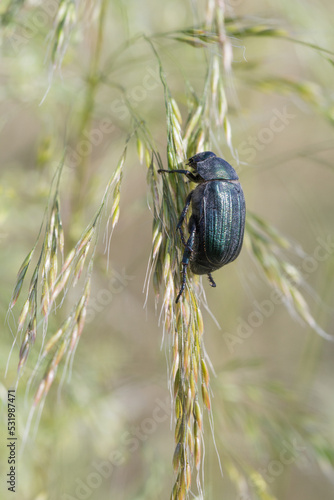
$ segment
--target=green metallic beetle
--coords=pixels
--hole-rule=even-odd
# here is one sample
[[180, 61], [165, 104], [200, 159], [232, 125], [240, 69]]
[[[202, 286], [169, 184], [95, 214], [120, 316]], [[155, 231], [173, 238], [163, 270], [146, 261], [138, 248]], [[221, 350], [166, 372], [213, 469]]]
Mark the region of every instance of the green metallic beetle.
[[[182, 284], [176, 300], [178, 302], [185, 288], [187, 268], [190, 261], [190, 268], [195, 275], [207, 274], [212, 287], [216, 286], [211, 273], [236, 259], [241, 250], [243, 240], [245, 224], [245, 201], [244, 196], [237, 173], [230, 164], [209, 151], [196, 154], [188, 160], [188, 165], [195, 171], [181, 170], [159, 170], [158, 172], [185, 174], [189, 180], [199, 184], [187, 197], [177, 225], [182, 241], [185, 246], [182, 262]], [[188, 223], [189, 237], [186, 242], [183, 234], [182, 225], [190, 205], [192, 202], [192, 213]]]

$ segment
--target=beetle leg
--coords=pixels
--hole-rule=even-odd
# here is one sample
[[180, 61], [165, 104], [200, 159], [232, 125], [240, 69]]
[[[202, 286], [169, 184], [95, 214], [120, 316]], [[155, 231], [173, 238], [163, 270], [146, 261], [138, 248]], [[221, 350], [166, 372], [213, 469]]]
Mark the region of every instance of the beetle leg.
[[181, 296], [185, 288], [186, 281], [187, 269], [189, 262], [191, 254], [192, 254], [195, 237], [196, 229], [196, 225], [195, 220], [191, 216], [189, 223], [189, 229], [190, 235], [186, 243], [186, 247], [183, 255], [182, 262], [183, 269], [182, 272], [182, 281], [180, 290], [176, 299], [177, 304]]
[[190, 205], [193, 191], [187, 196], [186, 200], [185, 205], [180, 216], [178, 223], [176, 227], [176, 230], [179, 230], [181, 239], [183, 244], [183, 245], [187, 247], [187, 243], [184, 237], [183, 231], [181, 227], [186, 215]]
[[188, 179], [189, 179], [194, 182], [198, 182], [198, 175], [195, 175], [191, 172], [187, 170], [170, 170], [160, 169], [159, 168], [158, 173], [162, 173], [162, 172], [171, 174], [178, 173], [186, 175]]
[[208, 278], [210, 283], [210, 286], [215, 287], [216, 287], [216, 284], [213, 279], [211, 273], [207, 273]]

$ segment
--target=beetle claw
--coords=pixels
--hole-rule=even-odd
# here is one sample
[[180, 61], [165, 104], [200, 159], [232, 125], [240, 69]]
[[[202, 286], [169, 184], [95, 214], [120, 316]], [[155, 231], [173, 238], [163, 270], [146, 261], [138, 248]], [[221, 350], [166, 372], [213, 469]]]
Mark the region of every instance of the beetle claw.
[[211, 273], [208, 273], [208, 277], [210, 284], [211, 287], [216, 287], [216, 284], [213, 279]]

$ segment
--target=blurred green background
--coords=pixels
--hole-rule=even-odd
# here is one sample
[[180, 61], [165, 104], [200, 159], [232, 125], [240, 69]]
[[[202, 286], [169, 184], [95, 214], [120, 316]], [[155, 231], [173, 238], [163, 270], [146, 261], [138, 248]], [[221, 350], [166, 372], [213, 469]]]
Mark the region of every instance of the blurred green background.
[[[174, 479], [171, 461], [174, 449], [169, 392], [167, 386], [168, 349], [162, 346], [162, 332], [152, 290], [144, 306], [143, 284], [151, 248], [152, 217], [147, 198], [146, 165], [140, 165], [134, 143], [129, 148], [121, 191], [120, 220], [111, 240], [109, 270], [102, 237], [95, 267], [87, 321], [74, 361], [71, 377], [65, 380], [60, 391], [55, 383], [46, 401], [37, 433], [32, 429], [18, 465], [16, 499], [94, 499], [143, 500], [169, 498]], [[215, 439], [225, 473], [222, 478], [208, 419], [206, 415], [205, 499], [249, 500], [237, 493], [225, 464], [243, 462], [266, 477], [273, 499], [331, 500], [334, 496], [333, 473], [333, 393], [332, 388], [334, 347], [293, 319], [283, 305], [276, 305], [253, 326], [251, 316], [257, 304], [269, 300], [271, 290], [244, 248], [237, 262], [215, 273], [216, 290], [204, 283], [210, 309], [220, 326], [204, 311], [206, 348], [217, 376], [211, 377]], [[252, 37], [234, 40], [233, 76], [225, 79], [234, 144], [240, 160], [239, 171], [248, 209], [262, 216], [306, 251], [295, 264], [304, 270], [306, 299], [323, 330], [333, 334], [333, 247], [315, 266], [305, 256], [314, 256], [322, 241], [333, 241], [333, 65], [328, 54], [281, 39]], [[18, 269], [35, 242], [48, 198], [50, 183], [67, 141], [74, 150], [90, 83], [88, 77], [97, 34], [98, 2], [78, 2], [77, 16], [54, 70], [51, 65], [54, 13], [36, 0], [12, 11], [12, 17], [3, 19], [0, 72], [0, 154], [1, 176], [0, 185], [1, 341], [1, 498], [13, 498], [6, 488], [6, 390], [15, 383], [19, 346], [14, 346], [6, 379], [3, 375], [13, 339], [5, 317]], [[122, 151], [129, 125], [119, 88], [120, 84], [150, 129], [164, 160], [166, 141], [164, 100], [156, 61], [147, 45], [140, 39], [110, 65], [109, 57], [124, 41], [140, 32], [149, 34], [196, 25], [203, 18], [204, 2], [108, 1], [99, 65], [106, 78], [95, 91], [91, 126], [96, 132], [105, 118], [114, 124], [112, 132], [90, 137], [91, 150], [84, 185], [84, 203], [75, 215], [76, 164], [65, 166], [59, 189], [65, 233], [75, 241], [98, 207], [106, 185]], [[332, 1], [297, 2], [232, 1], [235, 15], [275, 22], [299, 38], [329, 49], [334, 46]], [[206, 72], [202, 50], [162, 38], [156, 44], [167, 74], [168, 83], [183, 112], [186, 101], [183, 74], [199, 92]], [[22, 438], [30, 407], [32, 392], [25, 396], [24, 378], [17, 392], [17, 426]], [[222, 133], [217, 135], [212, 149], [236, 166]], [[247, 336], [231, 346], [228, 334], [236, 336], [240, 325], [248, 324]], [[296, 444], [289, 463], [284, 463], [280, 455], [292, 441]], [[29, 358], [26, 375], [33, 369], [33, 360]], [[5, 13], [10, 2], [4, 2], [0, 12]], [[59, 324], [59, 319], [51, 318], [51, 327]], [[66, 317], [66, 303], [59, 317]], [[7, 317], [12, 328], [15, 319]], [[285, 117], [274, 122], [273, 116]]]

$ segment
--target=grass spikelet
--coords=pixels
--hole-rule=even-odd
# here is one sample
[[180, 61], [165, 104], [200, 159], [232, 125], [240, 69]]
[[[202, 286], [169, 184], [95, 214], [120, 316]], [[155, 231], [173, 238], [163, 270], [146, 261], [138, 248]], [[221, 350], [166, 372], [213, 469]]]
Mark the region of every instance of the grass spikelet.
[[154, 260], [158, 253], [159, 252], [162, 241], [162, 234], [160, 231], [154, 238], [153, 243], [152, 256], [152, 260]]
[[181, 445], [179, 442], [176, 446], [174, 453], [173, 460], [173, 467], [175, 472], [177, 472], [179, 468], [181, 453]]
[[218, 105], [217, 103], [218, 111], [218, 124], [221, 125], [225, 122], [224, 121], [227, 111], [227, 100], [224, 88], [222, 82], [219, 82], [218, 91]]
[[177, 125], [176, 125], [181, 131], [182, 119], [182, 118], [180, 110], [176, 101], [174, 98], [171, 98], [171, 105], [174, 118], [175, 117]]
[[232, 151], [232, 132], [230, 123], [227, 117], [228, 116], [225, 116], [223, 122], [224, 130], [227, 144]]
[[195, 128], [198, 123], [203, 111], [203, 107], [200, 105], [193, 114], [190, 119], [184, 133], [183, 139], [186, 145], [191, 135]]
[[49, 391], [52, 384], [55, 378], [56, 372], [56, 367], [53, 367], [52, 364], [50, 368], [47, 372], [45, 376], [45, 380], [44, 395], [46, 396]]
[[37, 314], [36, 309], [28, 325], [28, 335], [30, 344], [32, 345], [35, 341], [37, 333]]
[[49, 278], [49, 288], [51, 291], [54, 287], [56, 281], [58, 269], [58, 258], [56, 250], [56, 249], [55, 245], [52, 250], [50, 267]]
[[46, 382], [44, 378], [43, 378], [39, 385], [35, 395], [33, 403], [33, 407], [36, 407], [40, 402], [44, 393]]
[[55, 300], [58, 296], [64, 289], [67, 283], [72, 271], [72, 269], [68, 268], [62, 273], [61, 273], [52, 291], [51, 296], [50, 303], [53, 304]]
[[[77, 323], [74, 328], [71, 335], [70, 346], [69, 345], [70, 352], [74, 352], [73, 351], [77, 343], [79, 335], [79, 331]], [[60, 357], [59, 361], [61, 359]]]
[[186, 466], [186, 472], [185, 476], [186, 480], [186, 490], [187, 492], [190, 488], [191, 482], [191, 468], [189, 463], [187, 463]]
[[141, 139], [137, 136], [137, 140], [136, 142], [137, 148], [137, 152], [140, 163], [142, 164], [144, 159], [145, 152], [145, 148], [143, 143]]
[[49, 309], [50, 301], [50, 297], [48, 284], [46, 280], [47, 279], [44, 279], [42, 287], [42, 294], [41, 298], [42, 308], [42, 312], [45, 318], [46, 317], [47, 317]]
[[195, 148], [195, 152], [198, 153], [203, 151], [204, 149], [205, 151], [205, 134], [204, 130], [200, 128], [198, 131], [198, 133], [196, 135]]
[[202, 395], [203, 401], [207, 409], [209, 410], [211, 409], [211, 405], [210, 398], [206, 385], [203, 383], [202, 382], [201, 389], [202, 391]]
[[201, 441], [200, 437], [195, 437], [194, 453], [195, 457], [195, 466], [197, 470], [198, 471], [199, 471], [201, 463], [202, 458], [201, 451]]
[[26, 258], [24, 260], [18, 272], [17, 277], [16, 284], [14, 285], [14, 289], [11, 300], [9, 306], [11, 310], [15, 305], [20, 294], [23, 285], [24, 279], [31, 261], [35, 248], [35, 246], [28, 254]]
[[29, 338], [26, 332], [26, 336], [25, 334], [24, 339], [21, 345], [19, 355], [18, 372], [20, 372], [25, 363], [27, 359], [30, 347], [29, 344]]
[[215, 55], [213, 58], [211, 75], [210, 88], [213, 101], [215, 102], [217, 98], [218, 84], [219, 86], [220, 77], [220, 73], [219, 60], [218, 56]]
[[177, 376], [179, 368], [179, 352], [176, 352], [176, 353], [173, 360], [172, 375], [172, 379], [175, 380]]
[[209, 386], [209, 372], [204, 359], [201, 359], [201, 365], [202, 377], [205, 384], [208, 389]]
[[54, 68], [60, 66], [68, 44], [68, 40], [72, 29], [76, 21], [76, 8], [74, 0], [61, 0], [59, 5], [54, 24], [54, 30], [51, 51], [51, 61]]
[[96, 229], [95, 224], [91, 226], [84, 232], [84, 233], [77, 244], [75, 249], [76, 255], [80, 254], [80, 257], [83, 249], [85, 250], [91, 243], [93, 237]]
[[26, 320], [30, 305], [30, 298], [28, 297], [23, 307], [18, 320], [18, 332], [20, 332], [23, 327], [23, 325], [25, 321]]
[[76, 250], [74, 247], [69, 253], [65, 261], [61, 270], [61, 274], [63, 274], [71, 265], [73, 261], [76, 254]]
[[79, 280], [85, 264], [86, 258], [88, 254], [91, 241], [91, 240], [87, 242], [86, 246], [80, 254], [80, 256], [78, 257], [76, 265], [74, 269], [74, 273], [73, 286], [75, 286]]
[[60, 213], [58, 212], [59, 215], [57, 221], [58, 240], [59, 247], [62, 257], [63, 260], [64, 258], [64, 246], [65, 242], [64, 241], [64, 233], [61, 220], [60, 217]]
[[[58, 329], [56, 333], [51, 337], [45, 346], [42, 357], [43, 356], [44, 358], [58, 342], [61, 338], [63, 335], [65, 330], [68, 325], [68, 324]], [[69, 319], [65, 322], [69, 323], [70, 319]]]

